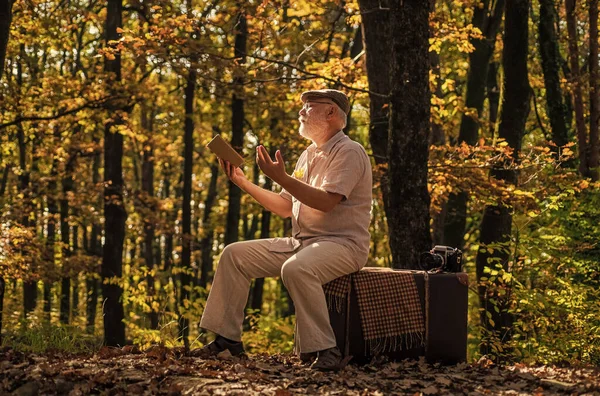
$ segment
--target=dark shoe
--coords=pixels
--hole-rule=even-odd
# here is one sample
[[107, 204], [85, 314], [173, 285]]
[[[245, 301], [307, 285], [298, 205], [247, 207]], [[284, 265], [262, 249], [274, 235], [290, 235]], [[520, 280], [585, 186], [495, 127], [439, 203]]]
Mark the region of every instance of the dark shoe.
[[228, 349], [232, 356], [238, 356], [244, 354], [243, 342], [233, 342], [228, 340], [221, 336], [217, 336], [214, 341], [213, 341], [201, 348], [195, 350], [191, 352], [192, 356], [205, 358], [217, 356], [220, 353]]
[[314, 361], [318, 354], [318, 352], [312, 352], [308, 353], [300, 353], [299, 357], [302, 363], [311, 363]]
[[318, 352], [318, 356], [315, 362], [311, 365], [311, 369], [323, 371], [336, 371], [342, 368], [342, 354], [336, 346], [332, 348], [328, 349]]

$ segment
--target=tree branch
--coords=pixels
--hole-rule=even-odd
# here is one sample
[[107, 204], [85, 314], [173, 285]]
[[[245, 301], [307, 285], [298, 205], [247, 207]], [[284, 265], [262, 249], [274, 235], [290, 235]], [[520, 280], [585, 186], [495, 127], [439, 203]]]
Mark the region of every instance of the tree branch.
[[69, 115], [73, 114], [85, 109], [92, 109], [103, 108], [106, 103], [113, 100], [124, 99], [128, 99], [128, 97], [108, 97], [92, 102], [87, 103], [81, 106], [68, 110], [62, 111], [50, 116], [20, 116], [11, 121], [1, 124], [0, 125], [0, 131], [8, 127], [13, 126], [25, 121], [49, 121], [58, 119], [63, 117]]
[[316, 78], [320, 78], [338, 85], [352, 91], [359, 92], [368, 93], [368, 94], [384, 98], [386, 98], [390, 95], [386, 95], [371, 91], [367, 89], [362, 89], [353, 87], [342, 82], [339, 78], [337, 79], [332, 78], [323, 76], [317, 73], [311, 72], [294, 65], [287, 62], [267, 58], [256, 55], [250, 54], [246, 54], [246, 56], [287, 67], [302, 73]]

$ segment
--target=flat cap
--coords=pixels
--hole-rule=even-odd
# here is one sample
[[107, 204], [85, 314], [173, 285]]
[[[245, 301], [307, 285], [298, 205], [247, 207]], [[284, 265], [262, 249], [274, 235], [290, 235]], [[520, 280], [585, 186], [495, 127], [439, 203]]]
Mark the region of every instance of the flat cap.
[[346, 116], [350, 111], [350, 104], [348, 98], [345, 93], [337, 90], [331, 89], [322, 89], [318, 90], [306, 91], [301, 94], [301, 100], [304, 104], [308, 99], [324, 98], [332, 100], [336, 104], [346, 113]]

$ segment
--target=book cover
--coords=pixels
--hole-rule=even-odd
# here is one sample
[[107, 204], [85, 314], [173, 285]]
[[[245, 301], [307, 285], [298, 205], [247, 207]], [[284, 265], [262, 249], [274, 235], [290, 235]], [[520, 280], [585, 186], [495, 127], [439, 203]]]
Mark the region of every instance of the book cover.
[[229, 143], [224, 140], [220, 135], [216, 135], [206, 146], [208, 148], [216, 155], [221, 159], [228, 161], [233, 165], [237, 167], [241, 166], [244, 161], [243, 157], [239, 154], [231, 147]]

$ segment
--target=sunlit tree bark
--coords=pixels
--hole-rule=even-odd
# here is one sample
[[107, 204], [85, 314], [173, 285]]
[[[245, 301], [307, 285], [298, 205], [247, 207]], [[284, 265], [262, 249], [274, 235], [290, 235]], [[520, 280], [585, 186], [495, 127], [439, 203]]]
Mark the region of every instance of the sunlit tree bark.
[[419, 253], [431, 249], [430, 220], [429, 207], [430, 199], [427, 186], [430, 124], [429, 55], [429, 9], [419, 2], [391, 2], [391, 33], [392, 41], [391, 52], [390, 85], [391, 89], [388, 146], [389, 170], [388, 218], [390, 247], [395, 268], [418, 268]]

